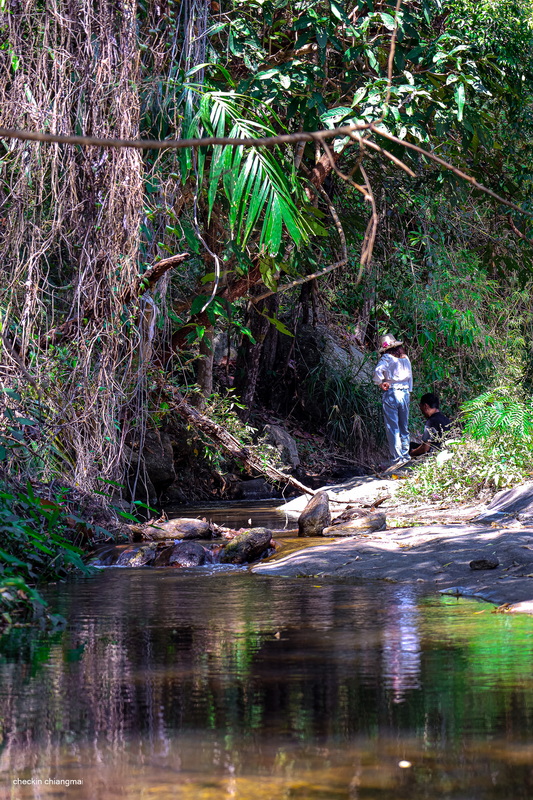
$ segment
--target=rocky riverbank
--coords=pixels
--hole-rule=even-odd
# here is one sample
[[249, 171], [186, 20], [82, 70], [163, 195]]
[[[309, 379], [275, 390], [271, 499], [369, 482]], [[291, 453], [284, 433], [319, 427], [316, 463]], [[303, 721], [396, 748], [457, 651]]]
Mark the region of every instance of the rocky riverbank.
[[99, 553], [96, 563], [102, 566], [188, 567], [221, 564], [249, 565], [255, 574], [296, 578], [374, 580], [393, 582], [415, 582], [447, 594], [476, 597], [494, 604], [501, 610], [533, 612], [533, 481], [500, 493], [488, 504], [464, 505], [435, 503], [409, 504], [396, 495], [402, 481], [360, 477], [342, 484], [327, 486], [314, 495], [302, 495], [278, 507], [285, 514], [291, 539], [284, 542], [278, 533], [263, 527], [235, 530], [218, 526], [205, 520], [180, 518], [147, 523], [141, 526], [129, 525], [131, 545], [109, 548]]
[[[409, 506], [396, 500], [398, 481], [360, 480], [324, 489], [331, 505], [333, 522], [353, 506], [358, 510], [367, 509], [369, 518], [378, 505], [386, 520], [387, 529], [372, 530], [370, 526], [357, 532], [339, 529], [340, 538], [284, 555], [276, 556], [251, 568], [255, 574], [322, 579], [333, 578], [424, 583], [443, 593], [477, 597], [492, 603], [502, 610], [533, 612], [533, 482], [499, 493], [489, 505], [443, 507], [438, 505]], [[309, 499], [302, 496], [283, 506], [286, 513], [299, 516]]]

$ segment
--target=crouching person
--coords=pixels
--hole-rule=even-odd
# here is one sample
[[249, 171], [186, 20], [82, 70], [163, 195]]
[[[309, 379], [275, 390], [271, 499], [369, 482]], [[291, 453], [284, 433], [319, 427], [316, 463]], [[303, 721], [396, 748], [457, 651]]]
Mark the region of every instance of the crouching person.
[[438, 396], [432, 393], [425, 393], [420, 400], [420, 410], [426, 420], [421, 444], [411, 443], [409, 452], [411, 457], [416, 457], [432, 451], [440, 449], [445, 434], [450, 428], [452, 423], [450, 419], [440, 411], [440, 402]]

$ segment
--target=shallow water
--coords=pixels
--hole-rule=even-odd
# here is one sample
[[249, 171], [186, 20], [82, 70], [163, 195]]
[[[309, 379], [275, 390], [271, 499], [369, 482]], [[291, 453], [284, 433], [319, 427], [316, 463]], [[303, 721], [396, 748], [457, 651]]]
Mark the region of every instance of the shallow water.
[[391, 800], [531, 798], [533, 790], [533, 618], [494, 614], [489, 606], [470, 601], [419, 595], [412, 587], [383, 583], [356, 585], [252, 576], [246, 569], [225, 568], [216, 570], [110, 570], [48, 590], [54, 608], [68, 619], [67, 629], [47, 639], [24, 629], [4, 637], [0, 645], [1, 796], [14, 800], [36, 798], [203, 800]]
[[286, 502], [282, 499], [273, 499], [253, 502], [247, 501], [237, 501], [205, 503], [191, 506], [175, 505], [165, 505], [165, 511], [169, 518], [181, 517], [186, 518], [203, 518], [218, 525], [238, 529], [242, 527], [265, 527], [275, 530], [279, 530], [297, 527], [297, 515], [291, 517], [276, 508]]

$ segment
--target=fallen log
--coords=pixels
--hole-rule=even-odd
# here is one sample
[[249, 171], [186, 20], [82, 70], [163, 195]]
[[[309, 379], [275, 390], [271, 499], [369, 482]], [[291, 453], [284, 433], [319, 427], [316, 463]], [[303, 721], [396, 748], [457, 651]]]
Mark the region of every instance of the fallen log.
[[307, 487], [292, 476], [284, 473], [272, 465], [257, 458], [248, 448], [244, 447], [230, 432], [210, 419], [188, 403], [178, 389], [160, 381], [159, 385], [168, 400], [170, 408], [177, 413], [193, 427], [206, 435], [212, 441], [220, 446], [234, 458], [238, 460], [247, 467], [265, 475], [277, 483], [288, 484], [295, 487], [304, 494], [315, 495], [317, 491]]

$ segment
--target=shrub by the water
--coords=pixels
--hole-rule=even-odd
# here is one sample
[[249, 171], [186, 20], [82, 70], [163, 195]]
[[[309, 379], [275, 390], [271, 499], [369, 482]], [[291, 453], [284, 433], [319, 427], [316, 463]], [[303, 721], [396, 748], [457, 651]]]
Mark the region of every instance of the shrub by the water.
[[61, 505], [60, 499], [49, 500], [36, 495], [29, 481], [23, 489], [17, 487], [4, 481], [0, 486], [0, 630], [7, 625], [28, 621], [36, 616], [46, 624], [54, 624], [58, 619], [50, 614], [37, 586], [44, 581], [64, 579], [73, 570], [89, 571], [82, 561], [82, 550], [72, 544], [67, 537], [72, 532], [69, 527], [70, 518], [67, 509]]
[[513, 396], [511, 389], [503, 387], [489, 391], [462, 405], [462, 430], [460, 434], [452, 433], [440, 452], [424, 460], [403, 485], [400, 494], [406, 498], [463, 501], [485, 498], [501, 489], [513, 486], [530, 479], [533, 472], [533, 402], [520, 400]]

